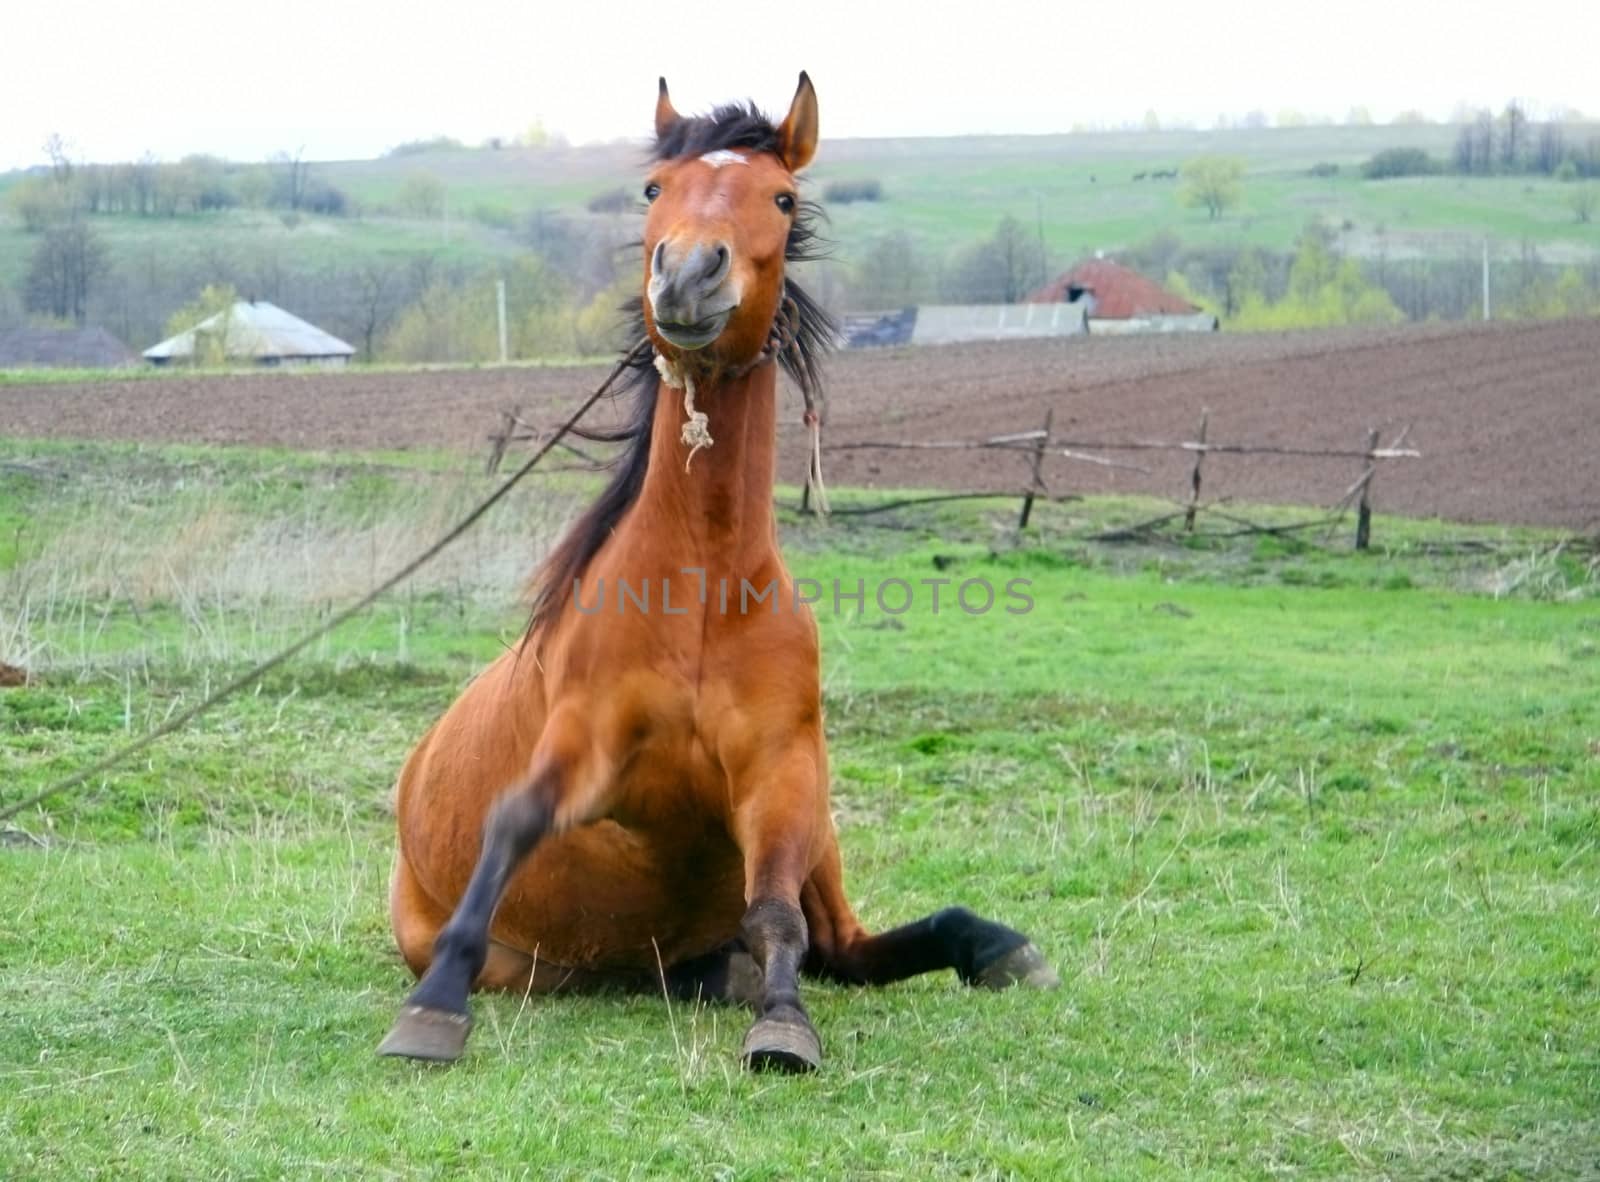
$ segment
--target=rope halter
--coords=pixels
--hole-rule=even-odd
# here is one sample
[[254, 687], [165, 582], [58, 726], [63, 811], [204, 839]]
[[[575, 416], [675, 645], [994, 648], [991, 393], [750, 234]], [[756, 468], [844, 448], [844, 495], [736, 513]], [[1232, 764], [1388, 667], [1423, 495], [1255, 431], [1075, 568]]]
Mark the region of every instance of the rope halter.
[[[696, 386], [691, 369], [657, 350], [654, 356], [654, 365], [664, 386], [683, 391], [686, 420], [681, 428], [680, 440], [689, 450], [685, 465], [686, 473], [699, 450], [712, 448], [714, 442], [706, 413], [697, 409], [695, 404]], [[731, 381], [743, 378], [761, 366], [775, 360], [794, 343], [798, 308], [793, 298], [784, 298], [775, 317], [771, 332], [761, 352], [751, 362], [726, 374]], [[818, 513], [826, 516], [828, 508], [822, 477], [820, 428], [821, 416], [813, 390], [807, 382], [800, 382], [805, 405], [803, 421], [811, 436], [811, 453], [808, 466], [808, 481], [816, 492]]]

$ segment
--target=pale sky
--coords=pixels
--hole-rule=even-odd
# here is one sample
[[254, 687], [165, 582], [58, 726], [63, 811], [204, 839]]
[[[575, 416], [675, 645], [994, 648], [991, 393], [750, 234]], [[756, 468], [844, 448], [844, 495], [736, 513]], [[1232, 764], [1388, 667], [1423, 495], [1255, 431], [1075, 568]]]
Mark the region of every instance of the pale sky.
[[1080, 125], [1137, 123], [1148, 111], [1210, 127], [1219, 115], [1291, 109], [1341, 118], [1358, 103], [1380, 120], [1411, 107], [1443, 119], [1461, 102], [1498, 108], [1515, 95], [1537, 112], [1561, 105], [1600, 114], [1600, 5], [1553, 0], [1524, 9], [1491, 3], [1358, 0], [1315, 4], [1221, 0], [923, 4], [828, 0], [606, 3], [595, 0], [431, 4], [391, 0], [123, 1], [115, 0], [13, 0], [0, 20], [0, 170], [42, 162], [45, 136], [59, 131], [79, 159], [175, 158], [195, 151], [246, 161], [303, 147], [309, 159], [369, 157], [405, 140], [446, 133], [473, 144], [491, 135], [514, 136], [536, 119], [575, 143], [643, 136], [649, 130], [656, 76], [666, 73], [681, 112], [747, 96], [781, 115], [803, 67], [817, 84], [823, 137], [1062, 132]]

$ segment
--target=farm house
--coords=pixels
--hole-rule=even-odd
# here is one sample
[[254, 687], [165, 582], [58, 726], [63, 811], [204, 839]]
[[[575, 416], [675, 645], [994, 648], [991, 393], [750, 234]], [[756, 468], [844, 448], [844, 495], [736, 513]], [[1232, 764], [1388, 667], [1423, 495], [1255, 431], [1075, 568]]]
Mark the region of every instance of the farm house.
[[977, 341], [1018, 340], [1075, 336], [1086, 332], [1085, 304], [1081, 301], [1045, 307], [1034, 304], [940, 305], [909, 306], [894, 312], [846, 315], [841, 325], [842, 342], [849, 348], [894, 345], [938, 345]]
[[155, 365], [192, 362], [198, 350], [204, 354], [208, 336], [221, 356], [232, 362], [249, 362], [264, 366], [313, 366], [329, 368], [343, 367], [356, 350], [349, 344], [267, 301], [240, 301], [226, 312], [220, 312], [177, 335], [145, 350], [143, 356]]
[[1066, 337], [1088, 334], [1217, 331], [1217, 318], [1134, 270], [1103, 258], [1084, 261], [1024, 298], [1018, 305], [912, 306], [890, 312], [847, 315], [841, 321], [841, 338], [849, 348], [900, 345], [954, 344], [963, 342]]
[[1027, 304], [1084, 304], [1090, 334], [1154, 332], [1210, 332], [1218, 330], [1218, 319], [1136, 271], [1104, 258], [1083, 261], [1026, 297]]

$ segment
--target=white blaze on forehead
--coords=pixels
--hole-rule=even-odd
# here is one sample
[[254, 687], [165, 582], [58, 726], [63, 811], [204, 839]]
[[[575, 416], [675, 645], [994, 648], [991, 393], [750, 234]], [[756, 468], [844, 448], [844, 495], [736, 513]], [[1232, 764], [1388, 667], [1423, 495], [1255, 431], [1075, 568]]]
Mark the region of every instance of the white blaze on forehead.
[[749, 163], [743, 155], [733, 151], [724, 149], [710, 152], [699, 157], [700, 161], [709, 165], [715, 169], [719, 169], [725, 165], [736, 164], [743, 165]]

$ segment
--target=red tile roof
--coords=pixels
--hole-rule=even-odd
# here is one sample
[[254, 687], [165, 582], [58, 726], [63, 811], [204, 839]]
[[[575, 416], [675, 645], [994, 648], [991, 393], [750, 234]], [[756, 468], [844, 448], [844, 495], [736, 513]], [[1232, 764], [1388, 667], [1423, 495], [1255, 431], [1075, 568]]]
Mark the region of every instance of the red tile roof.
[[1095, 259], [1082, 262], [1026, 297], [1026, 302], [1055, 303], [1069, 301], [1071, 289], [1081, 289], [1093, 295], [1095, 303], [1091, 314], [1096, 318], [1123, 319], [1152, 314], [1191, 314], [1201, 310], [1138, 272], [1108, 260]]

